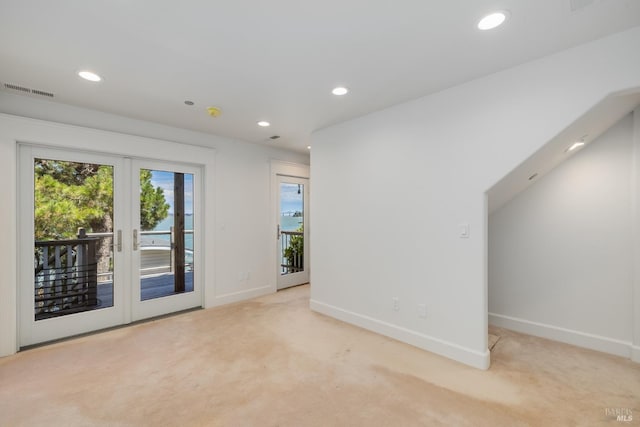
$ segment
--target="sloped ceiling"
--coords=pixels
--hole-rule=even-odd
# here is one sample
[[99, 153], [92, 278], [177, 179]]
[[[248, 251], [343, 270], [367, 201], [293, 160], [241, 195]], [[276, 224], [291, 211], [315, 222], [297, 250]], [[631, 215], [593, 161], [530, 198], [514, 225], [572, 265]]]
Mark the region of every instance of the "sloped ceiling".
[[547, 173], [569, 158], [574, 153], [566, 151], [575, 141], [583, 141], [587, 144], [595, 140], [612, 126], [631, 112], [640, 105], [640, 91], [612, 95], [600, 102], [545, 145], [492, 187], [488, 192], [489, 213], [494, 212], [538, 180]]

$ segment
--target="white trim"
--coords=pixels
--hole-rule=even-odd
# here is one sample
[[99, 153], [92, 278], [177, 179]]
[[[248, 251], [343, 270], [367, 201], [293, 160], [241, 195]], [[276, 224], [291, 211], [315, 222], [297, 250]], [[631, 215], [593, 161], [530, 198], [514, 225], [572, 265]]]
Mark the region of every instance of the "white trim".
[[[482, 331], [486, 331], [483, 335], [483, 347], [488, 348], [489, 344], [488, 336], [489, 320], [489, 240], [489, 196], [486, 191], [483, 195], [483, 214], [484, 220], [482, 225], [483, 251], [483, 261], [482, 265], [483, 271], [483, 296], [483, 304]], [[491, 356], [489, 351], [489, 353], [489, 359]]]
[[581, 347], [616, 355], [631, 359], [631, 350], [632, 346], [631, 342], [624, 341], [593, 334], [527, 320], [493, 313], [489, 313], [489, 318], [490, 324], [523, 333], [539, 337], [570, 344]]
[[411, 345], [454, 360], [473, 367], [485, 370], [489, 368], [490, 364], [490, 353], [488, 349], [484, 352], [480, 352], [440, 339], [423, 334], [366, 316], [338, 308], [315, 300], [310, 300], [310, 308], [315, 311], [337, 319], [363, 328], [382, 335], [393, 338], [400, 341]]
[[[17, 255], [17, 250], [4, 251], [0, 259], [0, 270], [2, 274], [2, 280], [0, 280], [0, 357], [13, 354], [18, 350], [18, 339], [17, 303], [18, 297], [16, 284], [18, 279], [17, 275], [19, 259]], [[8, 155], [0, 157], [0, 169], [7, 172], [7, 179], [3, 183], [3, 195], [0, 199], [3, 206], [0, 210], [0, 226], [6, 231], [4, 246], [8, 248], [16, 248], [19, 237], [17, 207], [18, 181], [17, 169], [18, 159], [18, 150], [15, 140], [3, 137], [0, 131], [0, 151], [6, 151]]]
[[640, 346], [634, 346], [636, 345], [632, 346], [631, 347], [631, 360], [635, 362], [640, 363]]
[[262, 287], [254, 288], [226, 294], [215, 297], [212, 306], [218, 306], [242, 301], [255, 298], [266, 295], [274, 293], [274, 292], [271, 286], [264, 286]]
[[640, 108], [636, 108], [633, 113], [632, 156], [633, 167], [632, 168], [631, 198], [632, 208], [632, 221], [631, 228], [633, 243], [632, 251], [633, 255], [632, 286], [632, 341], [635, 349], [632, 358], [635, 362], [640, 362], [640, 329], [640, 228], [640, 157]]

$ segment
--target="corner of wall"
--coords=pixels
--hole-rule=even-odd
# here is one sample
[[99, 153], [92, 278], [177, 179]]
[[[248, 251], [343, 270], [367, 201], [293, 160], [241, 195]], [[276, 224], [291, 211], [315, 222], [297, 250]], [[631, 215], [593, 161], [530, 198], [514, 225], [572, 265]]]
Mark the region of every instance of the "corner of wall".
[[631, 188], [632, 192], [631, 198], [632, 202], [632, 215], [633, 259], [634, 264], [633, 269], [632, 292], [632, 335], [633, 339], [632, 346], [632, 360], [640, 363], [640, 258], [640, 193], [640, 173], [638, 168], [640, 168], [640, 106], [633, 111], [633, 166], [632, 170], [633, 175]]
[[16, 287], [17, 259], [15, 251], [17, 236], [15, 231], [17, 227], [17, 218], [15, 209], [11, 208], [17, 204], [17, 182], [16, 178], [17, 162], [17, 142], [7, 135], [2, 135], [4, 126], [0, 124], [0, 175], [4, 187], [0, 195], [0, 203], [3, 207], [0, 211], [0, 228], [6, 231], [4, 244], [0, 248], [0, 269], [1, 273], [0, 278], [0, 357], [16, 354], [17, 348], [17, 291]]
[[488, 349], [481, 352], [411, 330], [376, 319], [349, 311], [311, 299], [310, 308], [317, 312], [365, 329], [397, 340], [419, 348], [451, 359], [478, 369], [487, 370], [490, 366], [490, 353]]

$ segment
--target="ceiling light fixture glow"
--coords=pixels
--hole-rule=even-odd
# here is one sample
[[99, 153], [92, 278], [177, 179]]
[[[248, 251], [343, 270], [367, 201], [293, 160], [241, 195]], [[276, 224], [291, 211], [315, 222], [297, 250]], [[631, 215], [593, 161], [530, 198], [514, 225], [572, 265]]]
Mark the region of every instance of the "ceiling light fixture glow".
[[584, 141], [578, 141], [574, 143], [566, 150], [566, 152], [570, 152], [582, 147], [586, 144], [585, 143]]
[[257, 125], [262, 127], [266, 127], [270, 126], [270, 123], [267, 121], [261, 121], [257, 122]]
[[332, 93], [337, 96], [341, 96], [345, 95], [350, 91], [345, 87], [337, 87], [332, 90]]
[[78, 75], [82, 78], [89, 81], [94, 82], [99, 82], [103, 79], [98, 75], [90, 71], [84, 70], [78, 72]]
[[307, 146], [307, 149], [310, 150], [311, 148], [311, 146]]
[[479, 21], [477, 25], [478, 29], [483, 30], [489, 30], [497, 27], [504, 23], [508, 16], [508, 12], [504, 11], [495, 12], [485, 16]]

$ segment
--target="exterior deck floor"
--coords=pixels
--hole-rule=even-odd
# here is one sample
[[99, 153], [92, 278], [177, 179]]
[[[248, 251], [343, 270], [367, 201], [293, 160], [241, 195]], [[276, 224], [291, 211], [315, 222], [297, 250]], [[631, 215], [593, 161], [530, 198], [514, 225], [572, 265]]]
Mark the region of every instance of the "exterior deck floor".
[[[173, 295], [177, 293], [174, 289], [174, 273], [162, 273], [141, 277], [140, 281], [141, 291], [141, 300], [143, 301]], [[103, 282], [98, 284], [98, 306], [93, 309], [105, 308], [113, 306], [113, 282]], [[185, 292], [190, 292], [194, 290], [193, 279], [193, 272], [187, 272], [185, 275]]]

